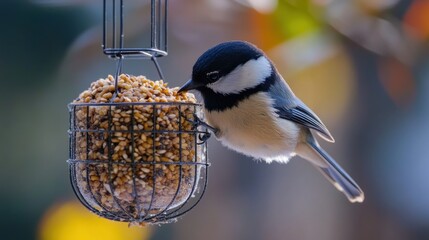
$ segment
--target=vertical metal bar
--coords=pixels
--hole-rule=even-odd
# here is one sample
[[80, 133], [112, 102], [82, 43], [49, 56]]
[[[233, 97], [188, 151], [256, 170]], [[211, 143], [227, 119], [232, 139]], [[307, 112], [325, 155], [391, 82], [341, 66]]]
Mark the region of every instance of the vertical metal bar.
[[72, 146], [73, 146], [72, 143], [73, 139], [72, 134], [73, 134], [72, 129], [72, 118], [71, 109], [69, 109], [69, 128], [68, 132], [69, 142], [69, 159], [73, 159], [72, 156], [73, 149]]
[[[171, 163], [177, 165], [178, 165], [179, 170], [179, 174], [178, 179], [179, 177], [177, 188], [172, 198], [169, 203], [165, 206], [163, 210], [158, 213], [157, 215], [153, 216], [153, 218], [156, 218], [161, 215], [166, 219], [170, 219], [168, 217], [169, 213], [167, 212], [169, 211], [171, 206], [173, 206], [173, 208], [176, 204], [177, 206], [176, 199], [180, 191], [183, 184], [182, 183], [182, 163], [181, 158], [180, 158], [178, 163]], [[179, 112], [180, 110], [180, 105], [177, 105], [178, 109]], [[180, 126], [180, 116], [178, 121], [179, 121], [178, 125]], [[166, 166], [165, 162], [162, 166]], [[178, 199], [179, 202], [182, 199]], [[186, 184], [185, 187], [186, 189]]]
[[120, 0], [120, 37], [119, 42], [120, 40], [119, 46], [121, 50], [120, 53], [122, 57], [122, 49], [124, 46], [124, 42], [123, 44], [124, 38], [124, 30], [123, 15], [123, 11], [124, 7], [123, 0]]
[[165, 4], [164, 17], [164, 48], [161, 50], [165, 50], [163, 51], [168, 52], [168, 21], [168, 0], [165, 0]]
[[109, 105], [110, 108], [108, 112], [108, 126], [109, 130], [108, 145], [109, 150], [108, 165], [108, 185], [111, 191], [112, 196], [114, 204], [116, 204], [122, 213], [123, 213], [121, 217], [125, 218], [125, 217], [129, 219], [130, 221], [134, 219], [134, 217], [120, 204], [120, 200], [115, 196], [115, 189], [113, 181], [113, 172], [112, 174], [113, 168], [113, 164], [119, 166], [119, 163], [117, 162], [114, 163], [112, 157], [113, 153], [112, 144], [112, 132], [114, 132], [112, 118], [112, 112], [111, 114], [112, 109], [112, 105]]
[[134, 154], [135, 152], [135, 141], [134, 128], [135, 124], [134, 115], [134, 105], [131, 105], [132, 109], [131, 116], [131, 128], [130, 132], [131, 136], [131, 149], [132, 173], [133, 193], [134, 203], [136, 206], [137, 213], [136, 217], [137, 219], [141, 219], [141, 214], [142, 210], [141, 209], [141, 205], [139, 197], [137, 190], [136, 183], [137, 174], [136, 173], [136, 166]]
[[88, 131], [90, 127], [89, 121], [90, 122], [89, 112], [90, 108], [88, 105], [86, 108], [87, 112], [86, 119], [86, 159], [84, 160], [89, 160], [89, 131]]
[[[198, 127], [200, 126], [194, 125], [192, 130], [194, 133], [194, 162], [199, 162], [198, 159], [199, 154], [198, 149], [198, 138], [199, 132]], [[194, 113], [198, 114], [197, 109], [197, 108], [194, 104], [193, 111]], [[199, 115], [194, 115], [193, 123], [195, 121], [198, 116]], [[195, 165], [196, 168], [199, 165]], [[201, 155], [200, 157], [202, 157]]]
[[161, 44], [162, 39], [161, 34], [162, 33], [161, 30], [162, 30], [161, 25], [161, 16], [162, 16], [161, 12], [162, 6], [162, 1], [164, 0], [156, 0], [157, 6], [156, 23], [157, 27], [157, 45], [158, 47], [162, 46]]
[[149, 219], [150, 212], [151, 212], [155, 196], [156, 184], [156, 166], [155, 153], [156, 149], [155, 147], [156, 129], [156, 118], [157, 120], [156, 104], [152, 105], [153, 109], [152, 116], [153, 125], [152, 130], [152, 148], [153, 152], [152, 154], [153, 160], [148, 164], [152, 165], [152, 178], [153, 182], [152, 189], [152, 193], [150, 202], [148, 208], [146, 212], [146, 216], [144, 217], [143, 221]]
[[114, 48], [118, 47], [116, 45], [116, 1], [114, 0], [112, 0], [112, 5], [113, 3], [112, 10], [112, 20], [113, 18], [112, 26], [113, 30], [112, 28], [112, 42], [113, 48]]
[[157, 40], [156, 36], [157, 34], [156, 23], [155, 25], [156, 17], [156, 0], [151, 0], [151, 48], [157, 48], [157, 43], [156, 45]]
[[76, 106], [73, 106], [71, 110], [69, 107], [70, 119], [69, 124], [69, 159], [75, 159], [75, 155], [76, 147], [75, 143], [76, 139], [75, 134], [76, 136], [75, 125], [75, 120]]
[[182, 127], [181, 121], [182, 119], [182, 105], [177, 106], [179, 107], [179, 125], [178, 123], [179, 127], [179, 163], [181, 163], [182, 159], [182, 130], [183, 132]]
[[103, 33], [102, 42], [102, 46], [103, 52], [106, 48], [106, 35], [107, 33], [106, 28], [107, 24], [107, 20], [106, 13], [107, 15], [106, 5], [106, 3], [107, 5], [106, 0], [103, 0]]
[[[98, 200], [94, 194], [94, 190], [92, 189], [90, 175], [90, 171], [92, 168], [96, 169], [96, 165], [91, 165], [91, 163], [85, 162], [87, 163], [82, 163], [80, 164], [85, 164], [86, 170], [86, 184], [88, 188], [90, 196], [91, 201], [97, 203], [102, 209], [106, 209], [102, 205]], [[90, 119], [90, 115], [89, 117], [90, 111], [90, 106], [85, 107], [87, 111], [86, 122], [86, 159], [84, 160], [96, 160], [94, 159], [90, 159], [89, 154], [89, 137]]]

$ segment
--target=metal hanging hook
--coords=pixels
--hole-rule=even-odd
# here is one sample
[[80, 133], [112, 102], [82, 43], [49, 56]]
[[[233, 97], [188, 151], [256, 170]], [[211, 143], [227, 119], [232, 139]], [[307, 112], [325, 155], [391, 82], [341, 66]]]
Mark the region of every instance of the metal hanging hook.
[[123, 62], [123, 58], [124, 57], [120, 56], [117, 61], [117, 66], [115, 74], [115, 80], [114, 78], [115, 84], [114, 82], [115, 90], [113, 97], [110, 100], [110, 102], [114, 102], [113, 101], [118, 95], [119, 91], [118, 80], [120, 75], [122, 71]]
[[[103, 53], [114, 59], [121, 57], [126, 58], [150, 59], [153, 57], [157, 58], [169, 55], [168, 54], [168, 42], [167, 33], [168, 29], [167, 20], [167, 10], [168, 0], [150, 0], [151, 15], [149, 20], [150, 22], [150, 47], [126, 47], [124, 41], [124, 0], [103, 0], [103, 36], [102, 43]], [[111, 9], [107, 8], [111, 5]]]

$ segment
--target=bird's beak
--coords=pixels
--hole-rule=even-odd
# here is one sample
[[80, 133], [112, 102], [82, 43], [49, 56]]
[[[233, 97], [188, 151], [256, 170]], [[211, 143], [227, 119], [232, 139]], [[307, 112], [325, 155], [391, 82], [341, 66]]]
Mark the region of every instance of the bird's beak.
[[187, 91], [190, 90], [195, 89], [204, 85], [196, 82], [195, 82], [191, 79], [187, 81], [178, 91], [179, 92]]

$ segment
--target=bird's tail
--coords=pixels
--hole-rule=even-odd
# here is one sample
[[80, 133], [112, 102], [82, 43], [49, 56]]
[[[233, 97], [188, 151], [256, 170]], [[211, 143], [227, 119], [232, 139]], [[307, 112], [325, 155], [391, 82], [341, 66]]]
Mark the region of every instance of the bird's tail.
[[[303, 154], [297, 153], [307, 159], [315, 165], [321, 172], [338, 190], [342, 192], [346, 195], [350, 202], [363, 202], [364, 198], [364, 193], [354, 180], [337, 164], [333, 158], [322, 149], [312, 135], [310, 134], [306, 142], [306, 146], [302, 146], [305, 153]], [[319, 159], [312, 159], [317, 158]]]

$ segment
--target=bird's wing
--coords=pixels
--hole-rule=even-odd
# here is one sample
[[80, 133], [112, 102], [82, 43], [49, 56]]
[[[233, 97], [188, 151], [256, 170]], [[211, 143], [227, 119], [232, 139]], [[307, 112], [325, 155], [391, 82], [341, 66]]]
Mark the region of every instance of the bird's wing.
[[307, 108], [299, 105], [294, 107], [275, 106], [276, 111], [280, 118], [282, 118], [291, 121], [309, 128], [315, 130], [321, 137], [327, 141], [331, 142], [335, 141], [329, 131], [326, 127], [317, 116], [313, 113]]
[[305, 104], [294, 95], [292, 91], [281, 76], [277, 75], [278, 80], [271, 86], [268, 92], [270, 96], [273, 100], [274, 107], [276, 112], [279, 116], [281, 118], [288, 120], [317, 131], [318, 135], [327, 141], [331, 142], [335, 141], [327, 128], [317, 116], [317, 115], [310, 110]]

